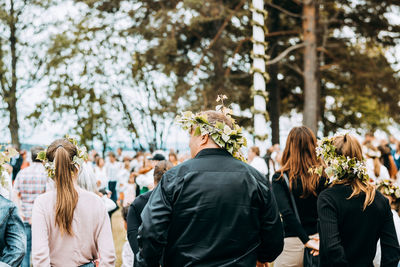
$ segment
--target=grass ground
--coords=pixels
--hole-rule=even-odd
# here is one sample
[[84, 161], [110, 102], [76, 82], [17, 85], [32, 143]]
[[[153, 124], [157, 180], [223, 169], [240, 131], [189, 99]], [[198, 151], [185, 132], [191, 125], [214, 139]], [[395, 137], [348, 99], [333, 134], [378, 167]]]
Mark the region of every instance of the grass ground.
[[126, 240], [126, 231], [124, 227], [124, 223], [122, 218], [121, 209], [118, 209], [112, 216], [112, 230], [115, 248], [115, 250], [117, 258], [115, 267], [120, 267], [122, 263], [122, 257], [121, 259], [122, 249], [123, 245]]

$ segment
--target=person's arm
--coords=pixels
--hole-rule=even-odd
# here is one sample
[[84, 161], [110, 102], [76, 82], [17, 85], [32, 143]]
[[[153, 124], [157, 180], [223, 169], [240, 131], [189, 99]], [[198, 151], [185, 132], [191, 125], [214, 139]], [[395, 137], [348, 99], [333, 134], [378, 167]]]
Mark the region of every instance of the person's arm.
[[40, 204], [37, 198], [33, 205], [32, 216], [32, 262], [33, 266], [38, 267], [42, 266], [46, 267], [50, 266], [49, 245], [48, 239], [48, 235], [49, 231], [45, 216], [46, 212]]
[[339, 231], [338, 226], [338, 221], [336, 208], [332, 202], [333, 201], [323, 194], [318, 197], [317, 206], [319, 221], [319, 225], [320, 245], [321, 251], [332, 266], [348, 266], [348, 263], [343, 246], [341, 244], [341, 240]]
[[136, 258], [139, 267], [140, 266], [157, 267], [161, 264], [159, 262], [161, 258], [163, 249], [167, 243], [167, 236], [172, 210], [172, 206], [171, 201], [167, 195], [163, 186], [166, 177], [163, 177], [160, 184], [156, 187], [143, 211], [141, 215], [142, 220], [142, 224], [139, 229], [138, 241], [139, 245], [139, 252]]
[[384, 222], [380, 231], [379, 235], [380, 239], [381, 253], [381, 267], [397, 267], [400, 259], [400, 249], [398, 241], [394, 224], [393, 217], [389, 203], [387, 199], [385, 199], [386, 203], [385, 204], [385, 213]]
[[129, 208], [129, 209], [127, 217], [127, 232], [128, 240], [134, 254], [137, 254], [139, 251], [137, 238], [138, 232], [138, 230], [141, 224], [140, 214], [138, 214], [138, 213], [135, 206], [137, 202], [134, 201]]
[[273, 192], [275, 196], [276, 200], [278, 204], [279, 211], [287, 228], [289, 228], [299, 237], [303, 244], [306, 244], [310, 239], [308, 235], [301, 224], [296, 217], [295, 213], [293, 211], [292, 205], [290, 199], [288, 195], [288, 191], [287, 186], [283, 178], [279, 178], [280, 173], [274, 174], [272, 185]]
[[263, 183], [259, 183], [259, 192], [262, 197], [261, 202], [263, 206], [261, 210], [261, 224], [260, 235], [261, 243], [257, 251], [257, 260], [260, 262], [272, 262], [279, 256], [283, 249], [284, 242], [283, 227], [280, 218], [277, 205], [273, 194], [267, 186], [267, 185]]
[[99, 217], [100, 219], [98, 231], [97, 236], [97, 245], [99, 256], [99, 267], [115, 266], [115, 259], [116, 259], [113, 239], [110, 220], [106, 208], [102, 206], [102, 212]]
[[24, 257], [26, 249], [26, 237], [23, 224], [18, 214], [17, 208], [14, 206], [8, 211], [10, 212], [9, 217], [6, 223], [7, 223], [4, 238], [5, 248], [3, 249], [2, 254], [0, 258], [0, 262], [7, 264], [13, 267], [16, 267], [20, 265]]

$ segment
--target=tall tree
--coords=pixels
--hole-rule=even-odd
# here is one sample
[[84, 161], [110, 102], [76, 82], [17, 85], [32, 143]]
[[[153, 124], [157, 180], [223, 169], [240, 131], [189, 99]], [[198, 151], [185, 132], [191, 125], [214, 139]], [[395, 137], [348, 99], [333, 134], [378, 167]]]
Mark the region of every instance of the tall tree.
[[318, 83], [317, 70], [318, 66], [317, 55], [317, 31], [316, 27], [317, 23], [317, 5], [315, 0], [307, 0], [302, 2], [303, 6], [303, 30], [304, 52], [304, 70], [303, 68], [304, 76], [304, 99], [303, 122], [304, 125], [309, 127], [314, 133], [317, 133], [318, 127], [318, 106], [319, 102], [318, 97]]
[[[278, 65], [278, 70], [282, 78], [279, 83], [281, 87], [282, 111], [287, 113], [294, 109], [299, 112], [312, 108], [313, 124], [317, 125], [315, 117], [323, 121], [325, 135], [340, 128], [355, 128], [372, 129], [377, 127], [384, 128], [390, 123], [390, 118], [397, 118], [399, 96], [396, 92], [398, 91], [398, 76], [389, 62], [386, 51], [394, 47], [396, 39], [399, 35], [399, 26], [392, 23], [388, 18], [388, 14], [396, 11], [399, 7], [395, 1], [339, 1], [326, 1], [317, 3], [315, 14], [312, 10], [306, 10], [312, 15], [304, 17], [303, 25], [297, 17], [304, 15], [306, 9], [310, 8], [310, 1], [289, 1], [281, 1], [273, 7], [285, 17], [277, 31], [286, 32], [290, 30], [294, 32], [303, 32], [303, 36], [287, 35], [278, 35], [278, 41], [280, 51], [299, 45], [309, 37], [304, 29], [310, 17], [315, 17], [316, 25], [312, 30], [317, 37], [311, 40], [316, 43], [315, 50], [300, 49], [292, 50], [288, 56], [282, 59]], [[315, 93], [307, 95], [306, 82], [311, 83]], [[317, 63], [316, 68], [306, 68], [306, 59]], [[309, 73], [314, 79], [308, 80], [304, 73]], [[304, 103], [310, 100], [318, 106]], [[304, 56], [309, 52], [312, 51], [312, 56]]]
[[[5, 104], [5, 109], [8, 114], [8, 127], [10, 132], [12, 144], [19, 148], [20, 144], [19, 130], [20, 124], [18, 117], [19, 114], [17, 102], [23, 91], [31, 87], [40, 80], [41, 60], [37, 52], [33, 48], [35, 42], [28, 39], [33, 38], [30, 33], [33, 32], [38, 35], [43, 29], [43, 25], [34, 15], [42, 11], [49, 6], [50, 1], [34, 1], [12, 0], [0, 1], [0, 94]], [[33, 63], [30, 67], [22, 67], [27, 59]], [[36, 22], [36, 27], [31, 26]]]

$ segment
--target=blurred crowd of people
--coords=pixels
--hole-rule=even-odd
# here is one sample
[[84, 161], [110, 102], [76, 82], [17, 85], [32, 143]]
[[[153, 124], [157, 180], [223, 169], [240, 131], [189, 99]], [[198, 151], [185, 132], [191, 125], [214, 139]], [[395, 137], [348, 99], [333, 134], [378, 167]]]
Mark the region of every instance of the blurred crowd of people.
[[[293, 129], [289, 136], [283, 152], [277, 143], [268, 148], [263, 155], [256, 145], [247, 150], [247, 162], [263, 176], [274, 193], [285, 230], [285, 247], [275, 262], [275, 266], [285, 266], [290, 263], [296, 266], [303, 266], [304, 249], [309, 249], [310, 253], [319, 254], [320, 238], [317, 228], [317, 218], [325, 214], [317, 214], [317, 200], [322, 191], [327, 191], [329, 178], [325, 176], [317, 177], [309, 173], [309, 168], [321, 164], [315, 157], [316, 140], [307, 128], [298, 127]], [[135, 254], [140, 253], [137, 239], [139, 227], [142, 223], [141, 214], [155, 188], [161, 180], [162, 174], [194, 156], [172, 150], [151, 153], [139, 151], [134, 154], [119, 148], [115, 151], [108, 151], [105, 158], [94, 150], [88, 152], [88, 157], [79, 169], [77, 184], [81, 188], [98, 195], [101, 199], [111, 220], [113, 213], [121, 208], [128, 240], [124, 244], [122, 254], [123, 266], [135, 266]], [[24, 232], [19, 235], [26, 239], [26, 252], [21, 264], [30, 267], [32, 250], [37, 258], [38, 253], [32, 246], [32, 214], [35, 200], [44, 193], [55, 189], [55, 182], [48, 177], [44, 165], [37, 158], [38, 153], [44, 149], [43, 147], [34, 147], [29, 151], [21, 151], [18, 157], [13, 158], [7, 168], [6, 180], [0, 188], [0, 195], [13, 201], [18, 209]], [[361, 146], [371, 184], [385, 179], [394, 184], [400, 184], [400, 141], [391, 135], [388, 139], [378, 139], [371, 133], [367, 133]], [[382, 194], [389, 198], [393, 214], [394, 224], [398, 234], [400, 232], [399, 199], [383, 190]], [[115, 260], [112, 255], [115, 248], [104, 248], [109, 254], [109, 258], [104, 260], [111, 262]], [[381, 257], [380, 245], [374, 262], [375, 266], [379, 266]], [[298, 219], [295, 218], [294, 205], [299, 211]], [[294, 195], [293, 200], [288, 199], [288, 192]], [[353, 141], [352, 146], [357, 147], [357, 141]], [[293, 135], [297, 131], [302, 131], [301, 134]], [[282, 177], [288, 177], [286, 184]], [[108, 231], [104, 235], [110, 238]], [[257, 266], [268, 266], [261, 263]], [[308, 139], [301, 139], [308, 135]]]

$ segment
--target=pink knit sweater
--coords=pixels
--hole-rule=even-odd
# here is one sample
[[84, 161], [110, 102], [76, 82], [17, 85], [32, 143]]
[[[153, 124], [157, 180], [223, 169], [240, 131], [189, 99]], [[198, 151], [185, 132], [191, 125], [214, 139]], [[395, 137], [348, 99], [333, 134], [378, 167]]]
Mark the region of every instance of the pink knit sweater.
[[106, 209], [101, 199], [95, 194], [76, 187], [79, 197], [77, 205], [74, 212], [72, 227], [74, 235], [70, 236], [66, 234], [61, 235], [59, 228], [55, 223], [55, 213], [56, 191], [51, 191], [41, 195], [35, 200], [32, 215], [32, 261], [34, 267], [50, 266], [59, 267], [69, 266], [73, 267], [82, 265], [88, 263], [93, 260], [99, 259], [99, 267], [111, 266], [115, 266], [115, 253], [110, 222]]

